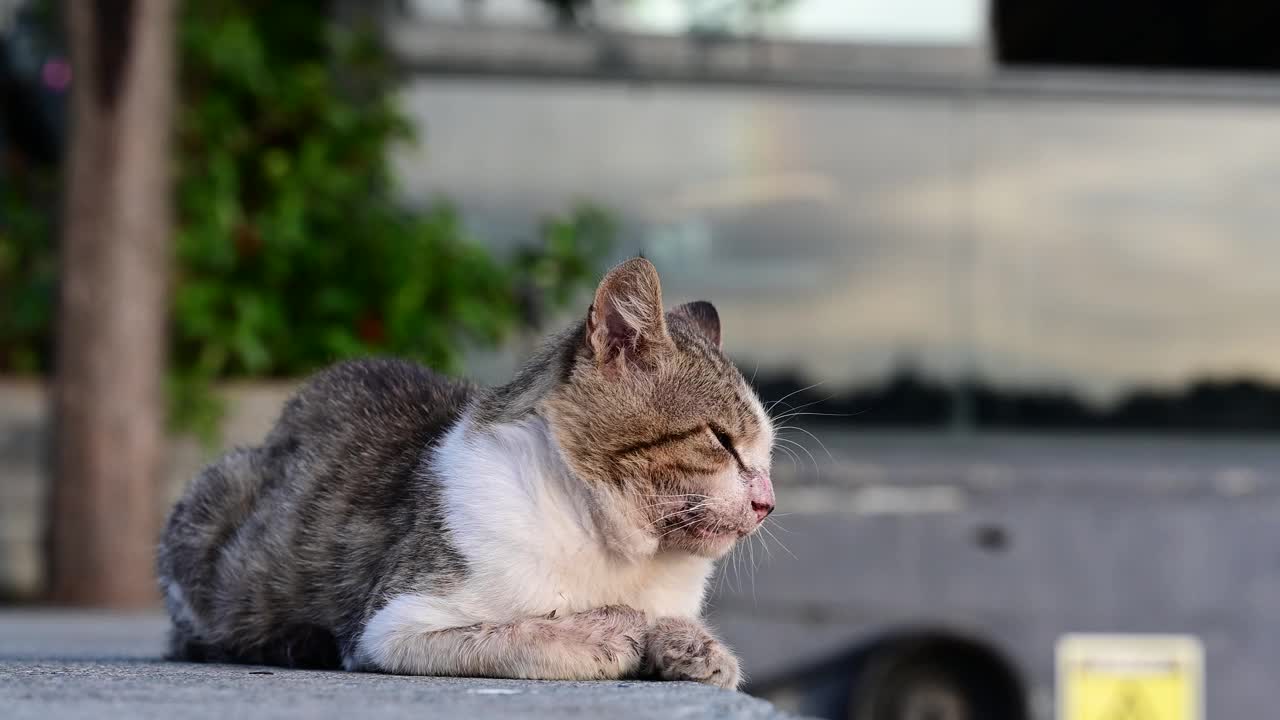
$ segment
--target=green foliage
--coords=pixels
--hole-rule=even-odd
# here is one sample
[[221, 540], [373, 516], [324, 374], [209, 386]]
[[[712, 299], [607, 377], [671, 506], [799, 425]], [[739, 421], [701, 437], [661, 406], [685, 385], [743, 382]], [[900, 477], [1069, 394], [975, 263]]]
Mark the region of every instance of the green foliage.
[[[445, 203], [422, 213], [407, 212], [396, 200], [388, 157], [398, 143], [413, 142], [410, 123], [394, 104], [390, 63], [372, 33], [356, 28], [336, 29], [311, 1], [291, 0], [263, 3], [206, 0], [184, 3], [180, 22], [181, 104], [176, 140], [176, 274], [173, 299], [170, 396], [177, 426], [210, 435], [220, 412], [207, 388], [215, 379], [242, 376], [296, 376], [338, 359], [371, 354], [410, 356], [440, 369], [457, 370], [461, 348], [499, 343], [520, 321], [523, 301], [563, 303], [594, 274], [614, 229], [608, 215], [589, 206], [545, 222], [536, 240], [503, 262], [466, 234], [456, 213]], [[17, 369], [38, 369], [52, 296], [34, 268], [50, 266], [46, 227], [25, 227], [0, 236], [0, 288], [6, 272], [19, 272], [35, 307], [19, 315], [11, 302], [0, 306], [0, 347]], [[30, 252], [36, 236], [45, 252]]]
[[30, 373], [48, 370], [47, 349], [52, 318], [52, 301], [57, 265], [49, 246], [50, 227], [47, 213], [35, 211], [47, 195], [48, 179], [39, 173], [26, 172], [23, 183], [0, 183], [0, 373]]

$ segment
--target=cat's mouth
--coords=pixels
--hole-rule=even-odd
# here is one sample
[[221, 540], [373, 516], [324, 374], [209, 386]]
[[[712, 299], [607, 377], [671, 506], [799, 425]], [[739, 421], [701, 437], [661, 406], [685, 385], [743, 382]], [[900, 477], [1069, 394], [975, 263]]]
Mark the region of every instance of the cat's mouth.
[[690, 536], [700, 539], [735, 539], [744, 538], [751, 533], [751, 529], [742, 528], [737, 525], [713, 525], [709, 527], [698, 527], [690, 528], [689, 532]]
[[718, 539], [727, 538], [731, 536], [738, 538], [744, 537], [749, 533], [737, 528], [696, 527], [691, 529], [690, 534], [699, 539]]
[[685, 509], [667, 520], [667, 526], [660, 532], [666, 542], [709, 556], [717, 556], [724, 552], [738, 540], [751, 534], [754, 527], [748, 527], [748, 523], [739, 518], [724, 513], [722, 509], [713, 509], [704, 504], [700, 506], [696, 504]]
[[711, 524], [711, 525], [692, 527], [687, 530], [682, 541], [676, 541], [674, 545], [694, 554], [712, 559], [721, 557], [750, 532], [734, 524]]

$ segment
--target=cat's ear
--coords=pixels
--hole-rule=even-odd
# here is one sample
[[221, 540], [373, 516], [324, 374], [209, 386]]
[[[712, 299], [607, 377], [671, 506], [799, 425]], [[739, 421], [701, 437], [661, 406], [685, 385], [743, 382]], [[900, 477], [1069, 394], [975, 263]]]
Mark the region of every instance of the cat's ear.
[[649, 366], [653, 352], [670, 343], [663, 311], [659, 278], [655, 267], [646, 258], [632, 258], [611, 269], [598, 286], [586, 323], [587, 341], [598, 363], [603, 366], [612, 364], [621, 359], [635, 366]]
[[720, 321], [717, 310], [709, 301], [695, 301], [677, 306], [671, 310], [671, 314], [680, 316], [688, 320], [713, 344], [718, 347], [722, 347]]

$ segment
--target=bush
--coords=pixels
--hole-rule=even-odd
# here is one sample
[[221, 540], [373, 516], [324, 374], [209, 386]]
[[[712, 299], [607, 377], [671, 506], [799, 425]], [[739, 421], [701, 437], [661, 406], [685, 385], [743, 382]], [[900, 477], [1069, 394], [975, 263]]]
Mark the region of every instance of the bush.
[[[216, 378], [294, 376], [343, 358], [382, 353], [411, 357], [443, 370], [455, 370], [463, 346], [496, 344], [520, 323], [524, 303], [544, 301], [561, 304], [593, 276], [614, 229], [607, 214], [588, 206], [545, 222], [533, 242], [504, 262], [466, 234], [455, 212], [445, 203], [423, 213], [408, 212], [396, 202], [388, 158], [397, 143], [413, 142], [410, 123], [393, 102], [393, 71], [373, 31], [335, 27], [313, 1], [294, 0], [259, 3], [207, 0], [184, 3], [179, 25], [181, 102], [176, 137], [176, 274], [173, 293], [171, 382], [173, 418], [179, 428], [211, 433], [219, 412], [206, 388]], [[20, 276], [12, 291], [22, 302], [0, 297], [0, 362], [6, 370], [48, 369], [52, 252], [48, 229], [31, 211], [10, 213], [0, 234], [0, 282], [9, 287], [7, 274]]]
[[50, 370], [49, 346], [51, 342], [53, 299], [55, 292], [56, 262], [50, 241], [52, 231], [48, 213], [37, 208], [48, 207], [52, 183], [47, 173], [36, 169], [25, 169], [16, 177], [3, 178], [8, 182], [0, 182], [0, 373], [36, 373]]

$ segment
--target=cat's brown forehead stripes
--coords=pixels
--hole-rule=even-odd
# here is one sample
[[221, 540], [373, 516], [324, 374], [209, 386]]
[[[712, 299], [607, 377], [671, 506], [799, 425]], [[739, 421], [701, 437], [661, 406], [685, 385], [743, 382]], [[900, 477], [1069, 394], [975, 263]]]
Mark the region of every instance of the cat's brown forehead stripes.
[[683, 358], [686, 371], [698, 375], [703, 398], [709, 401], [709, 406], [704, 410], [711, 416], [699, 418], [706, 422], [714, 422], [735, 440], [753, 440], [760, 432], [760, 422], [756, 411], [749, 398], [750, 391], [736, 368], [719, 349], [712, 346], [700, 335], [688, 328], [678, 317], [670, 322], [671, 333]]
[[617, 454], [621, 456], [631, 455], [665, 445], [682, 441], [705, 431], [707, 425], [703, 424], [687, 429], [668, 433], [649, 439], [631, 443], [617, 450]]

